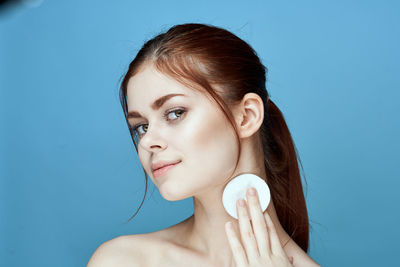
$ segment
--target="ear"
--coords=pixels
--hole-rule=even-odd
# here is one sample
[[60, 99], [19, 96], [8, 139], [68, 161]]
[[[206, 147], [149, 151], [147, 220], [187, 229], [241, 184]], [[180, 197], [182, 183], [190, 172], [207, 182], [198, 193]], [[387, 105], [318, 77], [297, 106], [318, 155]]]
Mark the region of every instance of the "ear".
[[264, 107], [263, 102], [260, 96], [254, 93], [247, 93], [243, 98], [239, 104], [235, 107], [234, 111], [234, 115], [236, 123], [238, 129], [239, 137], [242, 138], [250, 137], [259, 130], [263, 121], [264, 117]]

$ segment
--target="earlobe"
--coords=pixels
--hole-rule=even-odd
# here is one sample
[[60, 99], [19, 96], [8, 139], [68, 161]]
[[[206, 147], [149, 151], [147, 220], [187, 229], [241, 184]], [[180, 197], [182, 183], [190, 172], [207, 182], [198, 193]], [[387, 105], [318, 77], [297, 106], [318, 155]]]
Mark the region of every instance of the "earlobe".
[[239, 133], [240, 138], [249, 137], [258, 131], [263, 121], [264, 115], [264, 109], [263, 102], [260, 96], [254, 93], [247, 93], [242, 100], [237, 108], [235, 116], [237, 119], [237, 125]]

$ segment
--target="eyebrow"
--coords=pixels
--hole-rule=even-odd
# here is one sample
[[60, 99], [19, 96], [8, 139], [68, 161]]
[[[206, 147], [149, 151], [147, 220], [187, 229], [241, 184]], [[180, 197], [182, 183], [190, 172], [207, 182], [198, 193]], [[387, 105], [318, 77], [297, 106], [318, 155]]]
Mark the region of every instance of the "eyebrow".
[[[159, 110], [163, 105], [165, 103], [170, 99], [173, 97], [178, 96], [187, 96], [183, 94], [168, 94], [161, 97], [154, 101], [154, 102], [151, 106], [152, 109], [155, 110]], [[132, 118], [141, 118], [142, 116], [139, 112], [135, 111], [129, 111], [127, 115], [127, 119]]]

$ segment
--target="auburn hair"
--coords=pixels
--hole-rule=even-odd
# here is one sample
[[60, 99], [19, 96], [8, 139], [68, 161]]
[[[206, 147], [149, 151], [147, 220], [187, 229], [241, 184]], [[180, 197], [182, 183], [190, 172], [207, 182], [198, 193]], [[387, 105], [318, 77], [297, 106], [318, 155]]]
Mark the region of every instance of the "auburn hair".
[[[269, 99], [269, 95], [266, 89], [266, 75], [267, 69], [261, 62], [256, 53], [250, 45], [229, 31], [209, 24], [188, 23], [177, 25], [145, 42], [129, 66], [128, 70], [122, 77], [119, 96], [133, 143], [137, 151], [137, 141], [127, 119], [127, 85], [130, 78], [139, 72], [141, 68], [150, 65], [162, 73], [195, 90], [201, 90], [213, 97], [235, 130], [237, 138], [240, 158], [240, 141], [234, 119], [230, 109], [231, 105], [239, 103], [245, 95], [250, 92], [258, 94], [264, 102], [264, 120], [258, 132], [261, 138], [267, 182], [278, 218], [284, 229], [301, 248], [307, 252], [309, 244], [309, 224], [307, 211], [298, 164], [302, 165], [284, 117], [279, 108]], [[145, 175], [146, 189], [144, 197], [137, 211], [129, 220], [136, 215], [143, 203], [147, 192], [148, 178], [144, 170]]]

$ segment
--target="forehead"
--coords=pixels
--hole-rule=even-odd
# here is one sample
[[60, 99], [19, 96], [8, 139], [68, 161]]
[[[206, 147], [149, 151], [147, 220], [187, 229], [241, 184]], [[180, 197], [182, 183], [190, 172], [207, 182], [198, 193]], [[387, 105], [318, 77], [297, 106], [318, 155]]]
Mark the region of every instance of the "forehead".
[[170, 77], [157, 71], [154, 67], [149, 66], [144, 68], [138, 73], [129, 79], [127, 87], [127, 94], [128, 110], [145, 108], [149, 106], [156, 99], [164, 95], [172, 93], [184, 94], [190, 97], [201, 97], [201, 93], [193, 89], [189, 88]]

